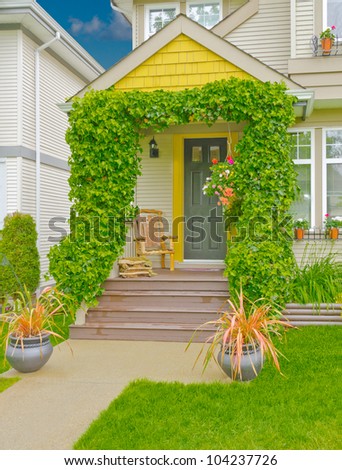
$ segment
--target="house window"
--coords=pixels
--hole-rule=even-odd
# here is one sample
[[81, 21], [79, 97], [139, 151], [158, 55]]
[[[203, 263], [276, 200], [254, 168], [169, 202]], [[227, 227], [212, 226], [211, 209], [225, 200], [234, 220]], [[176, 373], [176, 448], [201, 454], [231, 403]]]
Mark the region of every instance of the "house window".
[[332, 25], [336, 26], [335, 34], [336, 33], [341, 40], [342, 38], [342, 0], [324, 0], [324, 29], [329, 26], [330, 28]]
[[323, 181], [324, 197], [323, 206], [326, 212], [333, 216], [342, 216], [342, 129], [332, 129], [323, 131], [324, 153], [324, 162]]
[[306, 218], [309, 222], [310, 226], [314, 225], [313, 215], [314, 211], [313, 203], [314, 187], [313, 189], [314, 179], [313, 174], [314, 168], [312, 156], [314, 155], [313, 148], [312, 130], [304, 130], [300, 131], [291, 132], [292, 148], [291, 153], [297, 172], [297, 182], [300, 189], [300, 193], [297, 200], [293, 203], [290, 211], [295, 218]]
[[147, 39], [153, 35], [173, 20], [179, 13], [179, 4], [175, 3], [170, 3], [166, 4], [145, 5], [145, 39]]
[[209, 29], [215, 25], [222, 19], [221, 14], [222, 9], [220, 1], [200, 1], [188, 2], [187, 5], [187, 16], [194, 21]]

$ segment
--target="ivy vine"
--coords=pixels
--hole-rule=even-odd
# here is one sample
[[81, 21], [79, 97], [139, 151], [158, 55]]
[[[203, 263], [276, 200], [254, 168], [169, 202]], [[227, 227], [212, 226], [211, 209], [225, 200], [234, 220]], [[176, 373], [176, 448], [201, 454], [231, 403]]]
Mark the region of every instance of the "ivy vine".
[[[287, 224], [286, 214], [295, 195], [296, 175], [289, 153], [289, 138], [286, 131], [294, 121], [293, 98], [285, 93], [286, 85], [231, 78], [210, 83], [202, 87], [173, 92], [161, 90], [151, 92], [106, 90], [88, 92], [83, 98], [75, 100], [69, 118], [70, 126], [66, 138], [71, 150], [70, 198], [72, 206], [71, 234], [50, 250], [50, 272], [62, 289], [74, 296], [75, 308], [84, 300], [90, 307], [102, 292], [101, 285], [108, 276], [114, 262], [122, 253], [125, 241], [124, 211], [134, 199], [134, 190], [140, 171], [140, 140], [145, 130], [151, 128], [155, 132], [161, 132], [168, 127], [193, 122], [203, 122], [210, 126], [220, 118], [225, 121], [246, 122], [243, 136], [236, 148], [237, 154], [234, 167], [234, 190], [240, 202], [241, 215], [237, 222], [238, 237], [229, 241], [226, 263], [230, 286], [234, 290], [242, 284], [245, 293], [253, 299], [264, 295], [281, 301], [285, 299], [295, 263], [290, 238], [286, 236]], [[252, 231], [251, 220], [255, 222]]]

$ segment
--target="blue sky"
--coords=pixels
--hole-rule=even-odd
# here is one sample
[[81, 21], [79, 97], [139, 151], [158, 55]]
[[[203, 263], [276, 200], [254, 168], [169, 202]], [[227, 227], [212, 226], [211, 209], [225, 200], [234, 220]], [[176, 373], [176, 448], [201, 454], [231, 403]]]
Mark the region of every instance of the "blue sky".
[[36, 0], [40, 5], [92, 55], [104, 68], [108, 68], [130, 52], [131, 50], [131, 27], [125, 18], [111, 9], [110, 0]]

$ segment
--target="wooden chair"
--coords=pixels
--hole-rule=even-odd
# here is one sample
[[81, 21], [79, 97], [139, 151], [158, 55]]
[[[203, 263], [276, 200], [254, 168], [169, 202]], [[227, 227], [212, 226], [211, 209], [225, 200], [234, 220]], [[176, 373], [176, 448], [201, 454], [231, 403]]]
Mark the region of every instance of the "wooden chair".
[[141, 209], [139, 215], [134, 222], [134, 227], [136, 247], [136, 256], [161, 255], [161, 267], [165, 269], [165, 255], [170, 255], [170, 271], [174, 271], [174, 247], [173, 243], [178, 237], [165, 234], [165, 220], [162, 216], [162, 211], [151, 209]]

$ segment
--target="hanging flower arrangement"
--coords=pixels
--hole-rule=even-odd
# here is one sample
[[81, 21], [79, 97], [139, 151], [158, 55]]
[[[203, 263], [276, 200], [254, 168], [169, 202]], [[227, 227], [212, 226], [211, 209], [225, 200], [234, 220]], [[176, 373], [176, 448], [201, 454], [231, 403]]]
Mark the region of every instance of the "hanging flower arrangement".
[[229, 206], [234, 195], [232, 177], [232, 166], [234, 162], [233, 158], [229, 154], [224, 162], [220, 162], [216, 159], [212, 159], [212, 165], [210, 168], [211, 176], [206, 179], [206, 183], [203, 187], [203, 193], [208, 196], [218, 196], [218, 205]]

